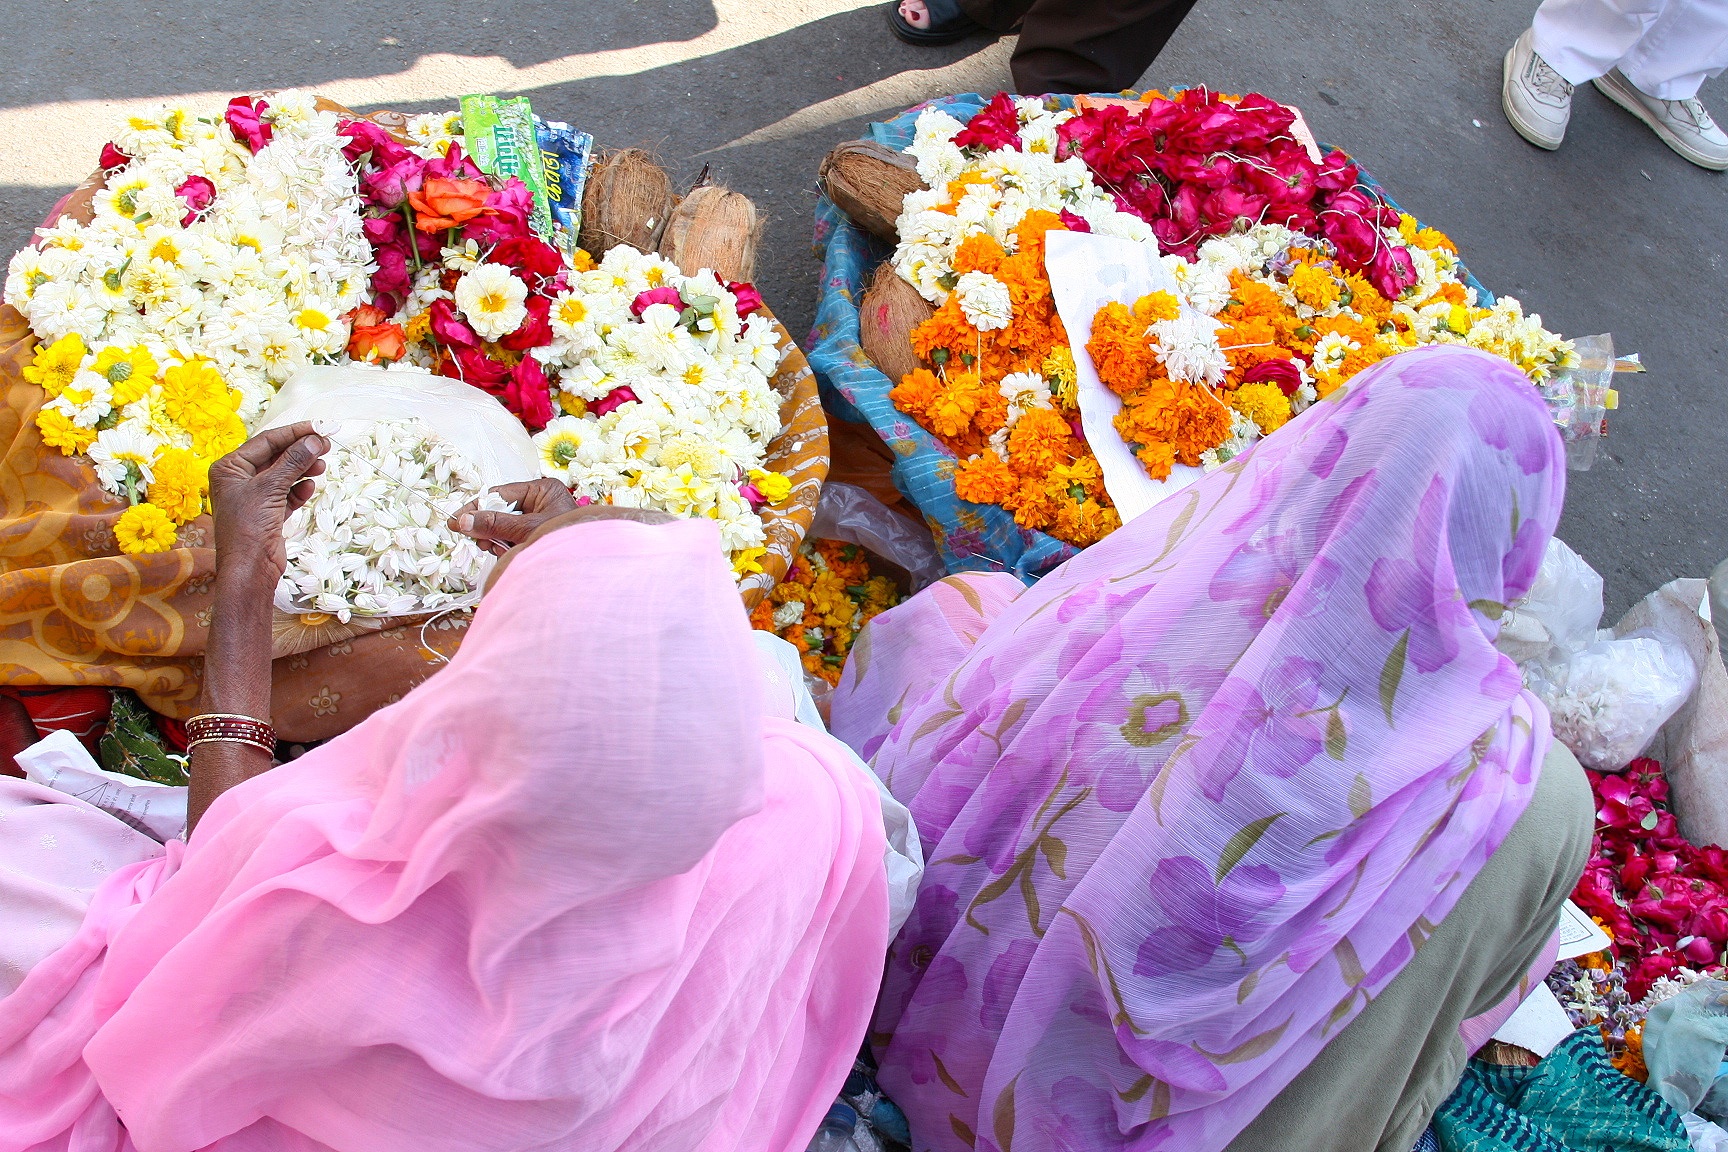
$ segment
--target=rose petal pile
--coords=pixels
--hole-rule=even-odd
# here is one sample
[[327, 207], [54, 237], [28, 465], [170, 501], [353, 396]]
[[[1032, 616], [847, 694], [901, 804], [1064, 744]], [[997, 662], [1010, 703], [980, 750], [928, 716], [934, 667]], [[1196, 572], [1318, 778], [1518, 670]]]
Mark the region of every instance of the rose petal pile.
[[447, 521], [458, 509], [481, 495], [480, 475], [472, 464], [426, 426], [416, 421], [347, 421], [331, 435], [326, 470], [310, 500], [289, 516], [284, 531], [289, 564], [276, 589], [276, 605], [285, 611], [329, 613], [345, 623], [353, 617], [397, 616], [438, 611], [463, 602], [479, 585], [494, 560], [469, 537], [450, 531]]
[[174, 546], [174, 526], [196, 517], [205, 505], [207, 466], [239, 443], [278, 385], [302, 367], [341, 355], [349, 336], [345, 314], [362, 301], [373, 269], [352, 176], [333, 114], [316, 110], [310, 95], [288, 91], [264, 100], [236, 97], [222, 118], [201, 117], [179, 104], [132, 115], [102, 154], [106, 185], [95, 194], [88, 224], [63, 216], [11, 259], [4, 298], [27, 319], [40, 344], [23, 376], [48, 394], [35, 420], [45, 444], [65, 454], [88, 453], [106, 490], [140, 503], [125, 515], [116, 536], [126, 551], [159, 551]]
[[1683, 838], [1667, 805], [1668, 786], [1657, 761], [1641, 757], [1620, 774], [1587, 773], [1597, 805], [1597, 827], [1590, 860], [1572, 898], [1612, 935], [1615, 960], [1625, 970], [1628, 993], [1635, 1000], [1642, 998], [1656, 979], [1673, 975], [1684, 967], [1715, 973], [1722, 969], [1728, 944], [1728, 852], [1717, 846], [1696, 847]]

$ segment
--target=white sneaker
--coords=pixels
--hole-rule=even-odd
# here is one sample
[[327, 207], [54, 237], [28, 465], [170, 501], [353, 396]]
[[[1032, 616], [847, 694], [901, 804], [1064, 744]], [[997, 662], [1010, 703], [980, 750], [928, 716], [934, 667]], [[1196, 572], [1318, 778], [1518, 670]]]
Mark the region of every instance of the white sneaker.
[[1526, 29], [1504, 57], [1502, 103], [1504, 112], [1514, 129], [1530, 143], [1548, 150], [1557, 149], [1562, 142], [1569, 120], [1573, 86], [1551, 68], [1533, 48], [1533, 29]]
[[1717, 171], [1728, 170], [1728, 137], [1697, 99], [1663, 100], [1647, 95], [1633, 84], [1616, 68], [1592, 82], [1602, 94], [1646, 123], [1673, 150], [1689, 161], [1704, 168]]

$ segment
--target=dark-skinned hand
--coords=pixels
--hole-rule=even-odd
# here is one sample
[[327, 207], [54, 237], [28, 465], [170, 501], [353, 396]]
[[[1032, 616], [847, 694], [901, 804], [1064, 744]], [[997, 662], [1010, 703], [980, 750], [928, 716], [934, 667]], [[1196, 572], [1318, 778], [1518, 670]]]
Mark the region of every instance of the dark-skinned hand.
[[209, 478], [215, 530], [215, 543], [219, 568], [239, 566], [268, 577], [272, 588], [287, 566], [283, 529], [287, 516], [310, 499], [314, 490], [313, 478], [324, 473], [329, 441], [317, 433], [310, 421], [262, 431], [212, 465]]
[[548, 520], [575, 510], [577, 506], [576, 499], [564, 484], [554, 479], [544, 478], [531, 481], [501, 485], [491, 491], [518, 508], [519, 512], [480, 511], [477, 501], [471, 501], [450, 518], [449, 528], [478, 540], [481, 547], [495, 555], [502, 555], [513, 546], [523, 542]]

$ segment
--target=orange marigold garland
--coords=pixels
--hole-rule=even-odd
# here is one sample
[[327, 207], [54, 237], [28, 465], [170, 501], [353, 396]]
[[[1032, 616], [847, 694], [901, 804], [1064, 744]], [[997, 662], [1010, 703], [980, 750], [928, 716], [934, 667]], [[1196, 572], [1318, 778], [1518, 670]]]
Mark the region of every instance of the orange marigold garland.
[[860, 546], [832, 539], [806, 539], [783, 581], [751, 613], [752, 626], [776, 634], [798, 649], [805, 671], [833, 685], [839, 682], [844, 663], [859, 632], [868, 620], [900, 601], [902, 593], [892, 578], [872, 573], [868, 551]]

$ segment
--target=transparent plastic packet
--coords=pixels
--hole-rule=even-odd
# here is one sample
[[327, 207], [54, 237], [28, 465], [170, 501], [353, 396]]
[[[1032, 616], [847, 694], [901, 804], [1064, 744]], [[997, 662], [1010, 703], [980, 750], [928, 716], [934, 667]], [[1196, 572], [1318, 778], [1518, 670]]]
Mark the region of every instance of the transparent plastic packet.
[[1606, 431], [1606, 417], [1615, 369], [1615, 358], [1612, 336], [1606, 333], [1572, 339], [1578, 363], [1554, 373], [1540, 388], [1565, 445], [1569, 470], [1587, 470], [1594, 462], [1600, 441]]
[[847, 483], [831, 481], [824, 484], [815, 516], [808, 534], [810, 539], [833, 539], [859, 545], [904, 571], [909, 581], [906, 592], [914, 593], [944, 577], [946, 571], [928, 528], [894, 512], [867, 490]]

